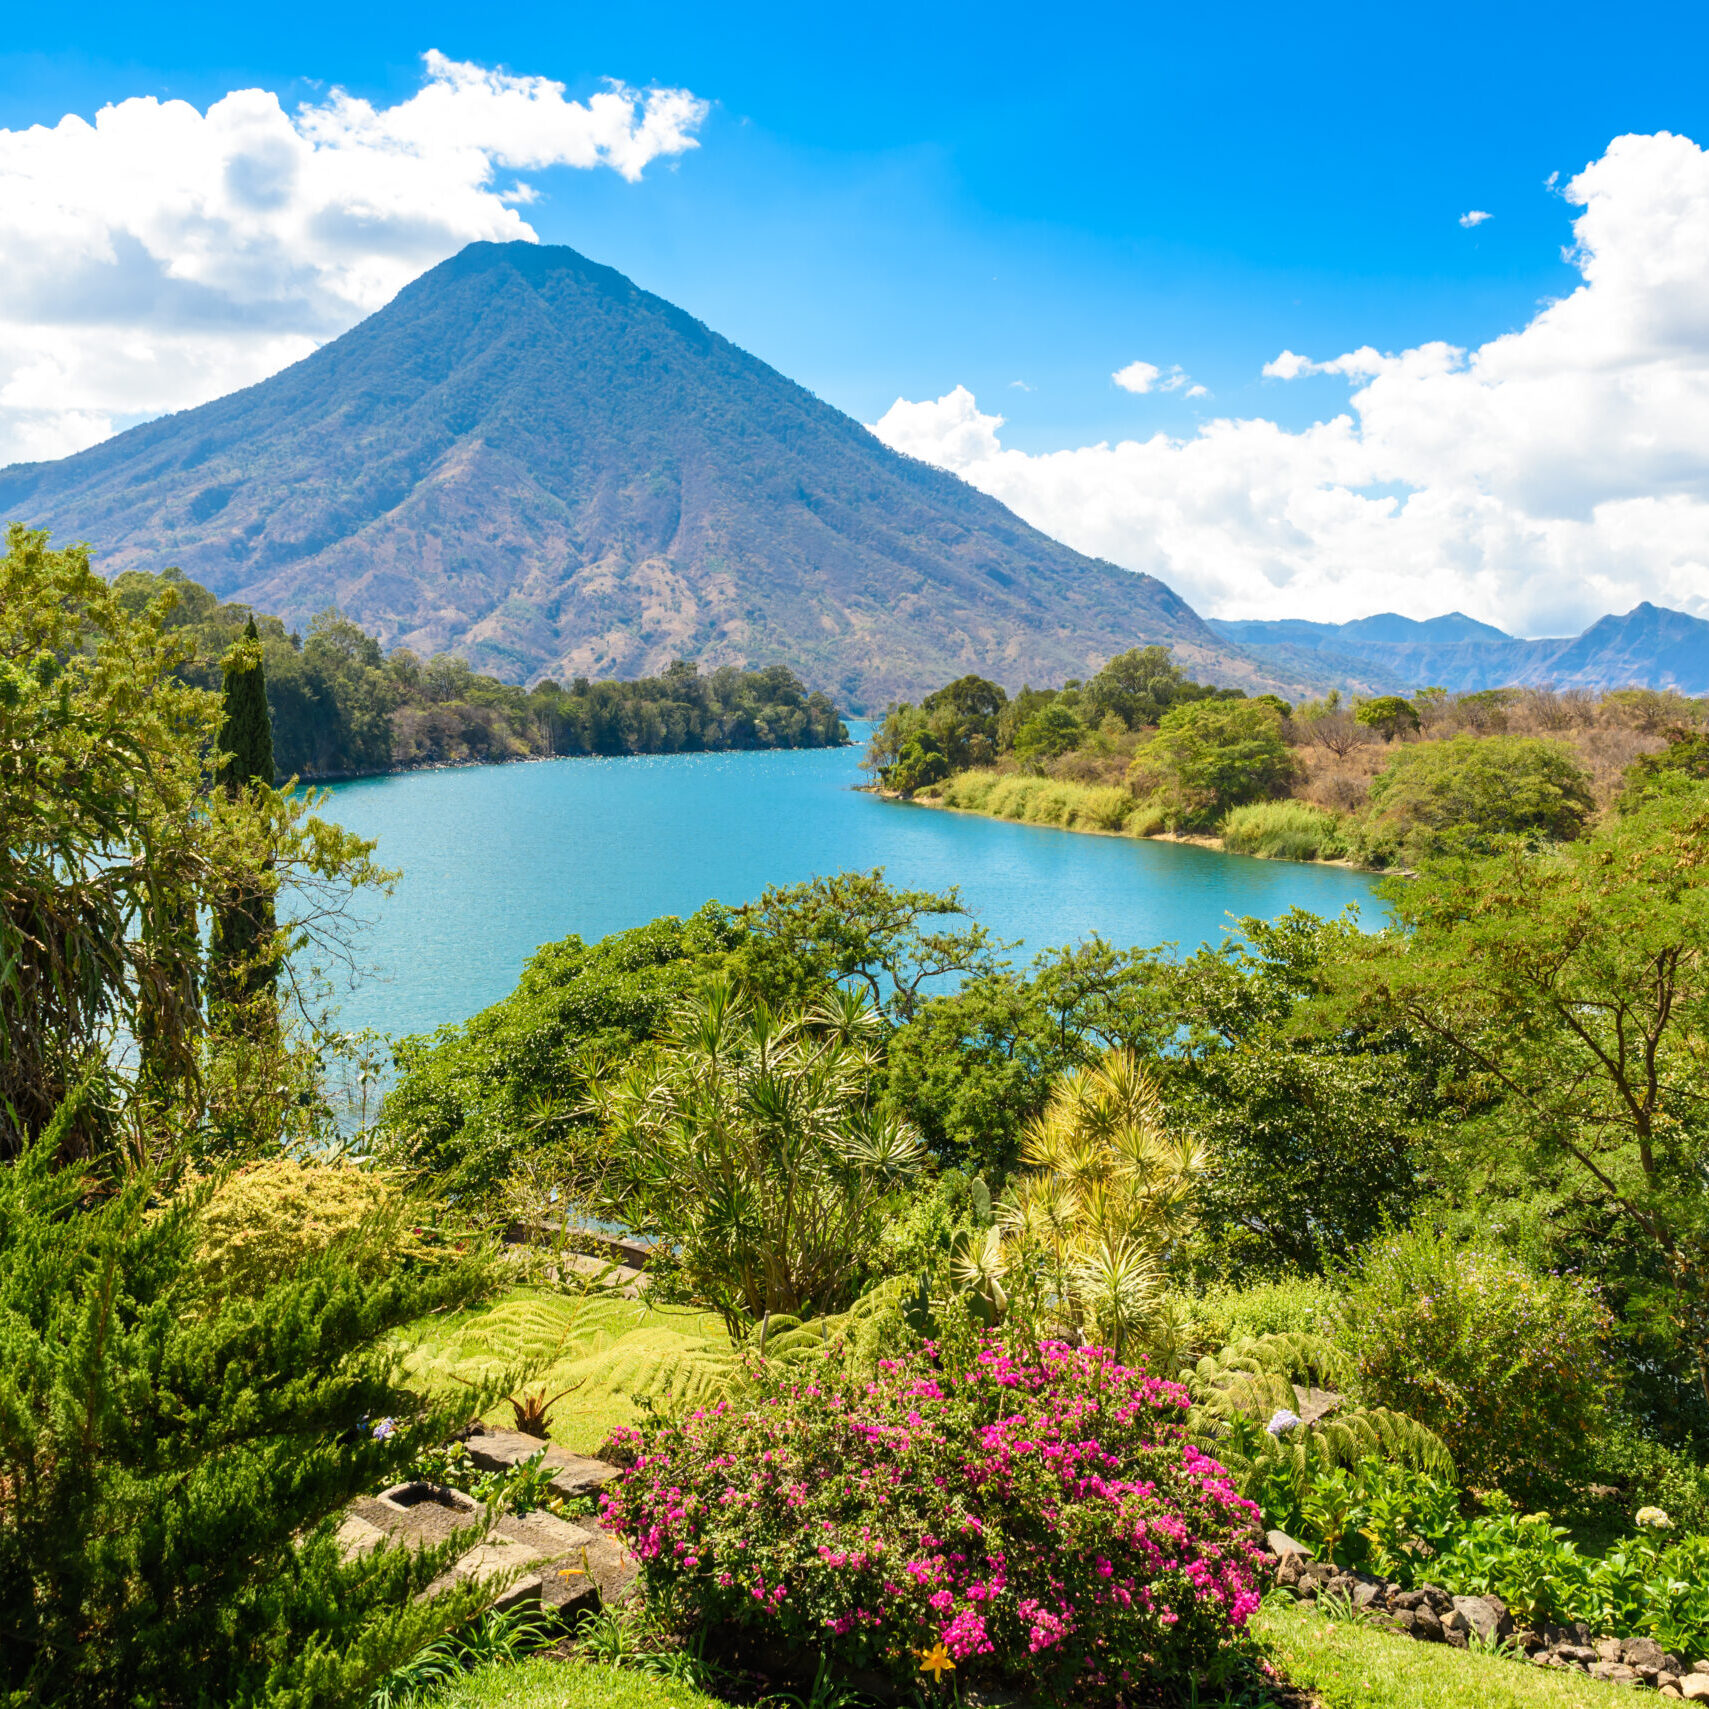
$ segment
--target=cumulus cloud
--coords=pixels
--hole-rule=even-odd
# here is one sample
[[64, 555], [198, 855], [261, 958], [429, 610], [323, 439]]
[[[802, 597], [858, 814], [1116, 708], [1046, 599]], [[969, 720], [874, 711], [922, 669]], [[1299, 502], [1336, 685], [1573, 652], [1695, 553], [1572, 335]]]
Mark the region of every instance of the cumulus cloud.
[[1492, 216], [1489, 212], [1474, 209], [1459, 217], [1459, 224], [1465, 228], [1473, 228], [1489, 220]]
[[1647, 599], [1709, 617], [1709, 156], [1685, 136], [1620, 136], [1561, 192], [1578, 209], [1570, 253], [1582, 283], [1523, 327], [1471, 350], [1436, 341], [1388, 355], [1366, 347], [1322, 361], [1286, 350], [1263, 368], [1275, 380], [1337, 374], [1353, 386], [1347, 410], [1296, 432], [1265, 419], [1213, 419], [1190, 438], [1166, 435], [1029, 456], [1001, 445], [1002, 417], [984, 414], [963, 387], [930, 404], [898, 402], [874, 430], [897, 448], [957, 470], [1040, 527], [1083, 550], [1162, 577], [1210, 614], [1339, 620], [1388, 608], [1423, 617], [1456, 608], [1524, 634], [1570, 634], [1598, 615]]
[[1178, 365], [1172, 366], [1166, 371], [1153, 364], [1137, 360], [1112, 373], [1111, 379], [1119, 387], [1134, 394], [1144, 394], [1154, 391], [1171, 392], [1185, 390], [1188, 398], [1208, 395], [1204, 387], [1192, 384], [1190, 376]]
[[233, 91], [203, 112], [185, 102], [135, 98], [49, 126], [0, 132], [0, 461], [59, 456], [97, 441], [132, 420], [204, 401], [273, 373], [384, 304], [403, 284], [474, 239], [531, 239], [536, 235], [517, 210], [535, 199], [533, 186], [514, 175], [556, 167], [607, 168], [634, 183], [650, 163], [694, 148], [707, 105], [684, 89], [635, 90], [615, 82], [585, 101], [566, 100], [564, 85], [542, 77], [512, 75], [428, 53], [420, 90], [383, 108], [340, 91], [288, 114], [270, 91]]
[[1150, 392], [1160, 378], [1161, 370], [1155, 365], [1137, 360], [1112, 373], [1111, 378], [1117, 386], [1132, 393], [1143, 394]]

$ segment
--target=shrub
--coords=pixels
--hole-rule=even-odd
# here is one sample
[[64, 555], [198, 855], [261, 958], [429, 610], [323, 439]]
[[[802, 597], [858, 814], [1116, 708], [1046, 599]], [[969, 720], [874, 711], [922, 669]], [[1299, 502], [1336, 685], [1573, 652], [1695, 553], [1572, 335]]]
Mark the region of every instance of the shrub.
[[1580, 836], [1594, 807], [1590, 781], [1567, 746], [1542, 738], [1458, 735], [1446, 741], [1416, 744], [1399, 750], [1372, 781], [1369, 797], [1370, 842], [1397, 843], [1413, 853], [1423, 853], [1450, 837], [1479, 842], [1499, 834], [1526, 834], [1567, 841]]
[[1418, 1227], [1374, 1242], [1348, 1286], [1347, 1315], [1365, 1397], [1417, 1418], [1444, 1439], [1469, 1487], [1505, 1489], [1519, 1499], [1550, 1499], [1587, 1468], [1588, 1455], [1605, 1425], [1611, 1379], [1603, 1345], [1613, 1320], [1591, 1290], [1573, 1279], [1534, 1271], [1513, 1257], [1465, 1246]]
[[365, 1236], [364, 1251], [345, 1254], [368, 1269], [378, 1270], [400, 1251], [401, 1192], [387, 1174], [350, 1164], [304, 1164], [288, 1158], [276, 1158], [243, 1167], [218, 1185], [201, 1211], [197, 1269], [215, 1294], [257, 1296], [336, 1244], [352, 1248]]
[[1225, 847], [1232, 852], [1274, 859], [1306, 860], [1333, 859], [1346, 855], [1348, 845], [1335, 814], [1306, 802], [1287, 799], [1243, 805], [1232, 810], [1222, 823], [1221, 834]]
[[1248, 700], [1209, 700], [1176, 707], [1163, 716], [1157, 735], [1136, 755], [1127, 780], [1135, 789], [1154, 790], [1173, 828], [1200, 828], [1214, 823], [1232, 807], [1279, 794], [1294, 777], [1295, 763], [1282, 737], [1280, 717], [1270, 705]]
[[923, 1156], [917, 1135], [871, 1098], [880, 1015], [861, 994], [839, 991], [811, 1010], [778, 1013], [747, 1001], [721, 976], [679, 1010], [657, 1048], [637, 1063], [590, 1086], [589, 1098], [611, 1142], [605, 1169], [591, 1197], [598, 1215], [656, 1239], [689, 1292], [717, 1308], [734, 1334], [768, 1313], [822, 1311], [845, 1302], [858, 1290], [881, 1239], [887, 1195], [915, 1173]]
[[643, 1450], [607, 1499], [607, 1513], [632, 1539], [648, 1586], [712, 1630], [736, 1628], [847, 1664], [881, 1669], [903, 1688], [918, 1682], [923, 1663], [953, 1666], [958, 1686], [994, 1682], [1092, 1705], [1131, 1696], [1133, 1683], [1202, 1667], [1235, 1639], [1258, 1604], [1267, 1565], [1253, 1532], [1257, 1510], [1234, 1494], [1222, 1469], [1185, 1438], [1186, 1396], [1178, 1386], [1114, 1364], [1107, 1352], [1048, 1343], [1026, 1359], [965, 1333], [903, 1360], [885, 1362], [872, 1382], [837, 1380], [826, 1363], [807, 1381], [771, 1376], [744, 1409], [720, 1408], [645, 1426]]
[[1341, 1331], [1341, 1295], [1330, 1282], [1316, 1276], [1296, 1276], [1280, 1281], [1241, 1288], [1216, 1285], [1197, 1296], [1171, 1296], [1171, 1304], [1183, 1314], [1192, 1327], [1190, 1346], [1193, 1355], [1216, 1350], [1244, 1338], [1283, 1334], [1320, 1336], [1334, 1340]]
[[1321, 1556], [1347, 1568], [1371, 1570], [1409, 1586], [1430, 1581], [1453, 1594], [1497, 1594], [1523, 1621], [1584, 1621], [1596, 1634], [1655, 1637], [1667, 1650], [1690, 1657], [1709, 1649], [1709, 1538], [1690, 1535], [1671, 1541], [1671, 1515], [1629, 1532], [1599, 1557], [1584, 1554], [1547, 1513], [1520, 1514], [1506, 1498], [1492, 1498], [1485, 1513], [1467, 1517], [1453, 1484], [1372, 1458], [1354, 1467], [1319, 1467], [1299, 1502], [1284, 1512], [1266, 1507], [1266, 1520], [1283, 1525]]
[[487, 1267], [461, 1263], [374, 1275], [355, 1270], [336, 1249], [309, 1258], [260, 1297], [209, 1301], [196, 1271], [197, 1203], [187, 1197], [150, 1209], [164, 1182], [147, 1169], [91, 1202], [86, 1171], [51, 1166], [60, 1136], [52, 1128], [0, 1176], [0, 1616], [0, 1700], [9, 1704], [324, 1709], [360, 1702], [378, 1679], [489, 1603], [497, 1588], [466, 1583], [418, 1601], [457, 1549], [383, 1550], [344, 1562], [333, 1533], [354, 1497], [392, 1483], [422, 1447], [447, 1437], [468, 1414], [468, 1390], [431, 1404], [405, 1387], [395, 1350], [399, 1334], [426, 1314], [473, 1303], [495, 1280]]

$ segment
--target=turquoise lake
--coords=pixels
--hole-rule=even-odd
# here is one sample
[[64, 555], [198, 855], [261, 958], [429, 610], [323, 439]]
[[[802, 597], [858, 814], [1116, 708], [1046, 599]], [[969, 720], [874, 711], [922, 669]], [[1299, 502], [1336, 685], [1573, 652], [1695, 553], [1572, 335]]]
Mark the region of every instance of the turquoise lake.
[[1381, 916], [1367, 876], [1339, 868], [1256, 860], [1183, 845], [1071, 833], [884, 801], [858, 791], [865, 728], [851, 725], [857, 745], [839, 750], [563, 760], [418, 772], [337, 785], [326, 814], [378, 843], [378, 859], [404, 873], [392, 898], [362, 904], [369, 921], [355, 941], [364, 976], [340, 995], [339, 1025], [406, 1034], [464, 1018], [510, 992], [528, 955], [540, 944], [575, 932], [589, 941], [665, 914], [686, 915], [712, 897], [733, 905], [754, 898], [766, 887], [845, 869], [885, 868], [893, 884], [936, 890], [958, 884], [971, 913], [1000, 937], [1024, 942], [1015, 959], [1098, 932], [1120, 947], [1171, 942], [1185, 949], [1219, 939], [1240, 915], [1273, 916], [1296, 904], [1326, 915], [1358, 902], [1372, 923]]

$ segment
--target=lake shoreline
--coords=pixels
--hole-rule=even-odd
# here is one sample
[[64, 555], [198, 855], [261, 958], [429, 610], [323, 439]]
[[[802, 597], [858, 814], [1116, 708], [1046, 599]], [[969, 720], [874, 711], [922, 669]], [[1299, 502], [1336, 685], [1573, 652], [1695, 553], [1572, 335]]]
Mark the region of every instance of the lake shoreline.
[[358, 771], [315, 773], [298, 776], [295, 781], [298, 787], [310, 787], [432, 772], [499, 769], [569, 760], [609, 759], [674, 758], [713, 755], [799, 753], [837, 751], [858, 745], [852, 737], [845, 742], [781, 747], [735, 747], [680, 749], [617, 753], [528, 754], [500, 760], [436, 760], [410, 765]]
[[856, 787], [886, 802], [921, 807], [952, 814], [989, 820], [995, 823], [1031, 825], [1035, 828], [1141, 843], [1169, 843], [1199, 847], [1236, 858], [1310, 866], [1339, 868], [1376, 877], [1411, 875], [1401, 869], [1372, 868], [1346, 858], [1298, 860], [1293, 857], [1253, 854], [1227, 848], [1222, 838], [1209, 834], [1162, 831], [1137, 836], [1125, 831], [1082, 825], [1046, 824], [949, 804], [936, 797], [922, 794], [908, 796], [876, 784]]

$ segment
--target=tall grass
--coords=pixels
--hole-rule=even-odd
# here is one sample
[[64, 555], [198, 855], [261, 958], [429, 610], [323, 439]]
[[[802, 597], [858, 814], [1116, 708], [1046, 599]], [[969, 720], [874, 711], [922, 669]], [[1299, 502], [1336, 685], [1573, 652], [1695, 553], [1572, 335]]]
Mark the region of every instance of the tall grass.
[[1293, 798], [1249, 804], [1232, 809], [1222, 823], [1221, 834], [1226, 850], [1273, 859], [1309, 860], [1342, 858], [1348, 851], [1348, 840], [1336, 815], [1320, 807]]
[[946, 806], [1016, 821], [1072, 829], [1146, 835], [1161, 827], [1161, 819], [1121, 786], [1097, 786], [1040, 777], [975, 770], [956, 774], [937, 787], [937, 798]]

